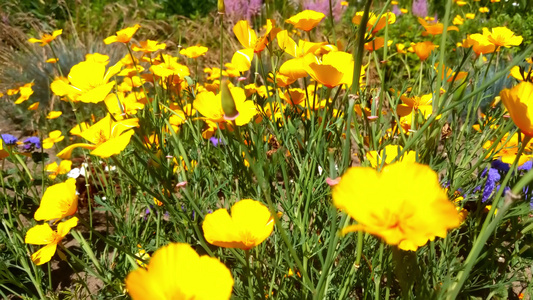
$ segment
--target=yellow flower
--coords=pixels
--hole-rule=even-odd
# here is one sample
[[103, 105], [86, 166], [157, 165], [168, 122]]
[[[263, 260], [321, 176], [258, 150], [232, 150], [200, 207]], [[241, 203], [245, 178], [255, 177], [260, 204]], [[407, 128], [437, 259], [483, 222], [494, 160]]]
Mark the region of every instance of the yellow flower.
[[107, 44], [116, 43], [114, 42], [128, 43], [131, 39], [132, 37], [140, 27], [140, 26], [141, 25], [137, 24], [132, 27], [129, 27], [116, 32], [116, 35], [108, 37], [104, 39], [104, 43]]
[[58, 62], [60, 60], [57, 58], [49, 58], [51, 59], [47, 59], [46, 62], [49, 63], [53, 64]]
[[204, 55], [207, 53], [208, 49], [207, 47], [199, 46], [192, 46], [181, 50], [180, 53], [180, 54], [188, 57], [194, 59]]
[[414, 45], [413, 46], [413, 50], [420, 60], [424, 61], [428, 58], [431, 53], [437, 46], [430, 41], [426, 41], [424, 42], [419, 42]]
[[267, 207], [261, 203], [257, 201], [249, 199], [243, 199], [234, 204], [231, 209], [231, 217], [226, 209], [222, 208], [210, 214], [206, 215], [202, 226], [206, 241], [214, 245], [229, 248], [239, 248], [244, 250], [248, 250], [262, 243], [272, 233], [274, 225], [274, 219]]
[[156, 65], [151, 65], [150, 69], [154, 74], [165, 79], [169, 77], [173, 79], [183, 80], [185, 76], [189, 76], [190, 74], [188, 67], [177, 62], [178, 58], [165, 54], [161, 54], [162, 62]]
[[[222, 108], [222, 102], [221, 93], [215, 95], [214, 93], [206, 91], [206, 92], [199, 93], [193, 103], [194, 108], [207, 119], [213, 122], [220, 123], [225, 123], [224, 112]], [[253, 101], [247, 101], [246, 98], [245, 92], [242, 88], [236, 87], [232, 87], [229, 89], [233, 98], [238, 115], [236, 119], [234, 120], [237, 126], [241, 126], [250, 122], [258, 112], [256, 107]]]
[[41, 39], [30, 38], [28, 41], [31, 43], [41, 43], [40, 47], [41, 46], [44, 46], [51, 42], [58, 36], [62, 34], [62, 29], [54, 31], [53, 32], [51, 35], [47, 34], [43, 34], [41, 37]]
[[253, 49], [253, 53], [258, 53], [262, 52], [267, 45], [274, 39], [280, 30], [280, 29], [276, 27], [275, 21], [272, 19], [267, 19], [266, 28], [265, 34], [258, 38], [254, 30], [249, 25], [248, 21], [244, 20], [238, 21], [234, 27], [233, 26], [233, 31], [242, 46], [246, 49]]
[[74, 217], [66, 221], [59, 223], [57, 227], [57, 231], [53, 231], [48, 223], [37, 225], [28, 230], [25, 237], [25, 243], [37, 245], [46, 245], [31, 256], [32, 261], [37, 265], [41, 265], [49, 261], [55, 253], [58, 245], [61, 241], [78, 222], [78, 218]]
[[487, 37], [488, 41], [498, 47], [504, 47], [508, 48], [512, 46], [517, 46], [521, 44], [524, 39], [520, 36], [514, 36], [514, 32], [505, 27], [498, 27], [490, 29], [492, 30], [490, 32], [487, 28], [483, 28], [483, 35]]
[[[419, 23], [424, 27], [426, 31], [422, 32], [423, 37], [429, 35], [427, 34], [434, 35], [440, 34], [442, 33], [444, 29], [444, 25], [441, 23], [435, 23], [431, 24], [426, 22], [423, 18], [418, 18]], [[448, 26], [447, 31], [453, 30], [455, 31], [459, 31], [458, 27], [454, 26]]]
[[401, 249], [414, 251], [436, 237], [445, 237], [448, 229], [459, 227], [460, 219], [454, 205], [448, 199], [446, 194], [439, 184], [437, 174], [426, 165], [402, 162], [389, 165], [379, 172], [372, 168], [354, 167], [350, 169], [343, 175], [339, 184], [335, 185], [333, 192], [333, 202], [336, 207], [343, 210], [350, 216], [359, 223], [345, 228], [342, 233], [361, 230], [381, 237], [387, 244], [396, 245]]
[[472, 49], [476, 55], [493, 53], [495, 51], [496, 47], [495, 45], [490, 42], [489, 41], [487, 36], [480, 34], [471, 34], [463, 41], [462, 45], [464, 48], [468, 48], [472, 47]]
[[474, 19], [475, 18], [475, 14], [473, 13], [468, 13], [464, 16], [468, 19]]
[[56, 130], [49, 133], [49, 137], [44, 139], [42, 145], [44, 149], [48, 149], [52, 148], [54, 144], [64, 139], [64, 136], [62, 136], [62, 132], [60, 130]]
[[68, 160], [62, 160], [60, 164], [59, 165], [55, 162], [49, 164], [45, 167], [45, 171], [48, 173], [48, 177], [53, 180], [59, 175], [67, 174], [71, 169], [72, 165], [72, 161]]
[[378, 153], [378, 151], [368, 151], [366, 154], [366, 158], [370, 163], [373, 168], [377, 168], [381, 166], [383, 159], [385, 160], [383, 164], [387, 165], [393, 162], [393, 160], [416, 163], [416, 152], [412, 151], [409, 151], [403, 154], [403, 156], [397, 159], [398, 155], [403, 149], [403, 147], [396, 145], [388, 145]]
[[140, 46], [138, 46], [134, 44], [131, 48], [133, 51], [146, 53], [150, 53], [155, 52], [159, 50], [163, 50], [167, 47], [165, 43], [158, 43], [157, 41], [151, 40], [145, 40], [147, 41], [142, 41], [140, 42]]
[[300, 104], [305, 100], [306, 96], [306, 92], [303, 90], [299, 88], [290, 88], [292, 89], [288, 89], [284, 92], [280, 92], [278, 93], [281, 99], [285, 100], [288, 103], [292, 105], [296, 105]]
[[[354, 64], [352, 55], [348, 53], [340, 51], [332, 52], [323, 55], [321, 60], [312, 54], [306, 54], [304, 66], [306, 70], [313, 79], [327, 87], [331, 88], [343, 84], [350, 86], [353, 80], [353, 72]], [[364, 69], [362, 69], [361, 75], [364, 75]]]
[[87, 103], [98, 103], [104, 100], [115, 84], [115, 81], [109, 81], [111, 77], [117, 74], [122, 66], [121, 62], [109, 68], [107, 72], [105, 63], [99, 62], [91, 59], [80, 63], [72, 67], [68, 76], [68, 79], [64, 78], [57, 78], [50, 86], [51, 90], [58, 96], [66, 96], [75, 102], [79, 101]]
[[[458, 72], [454, 72], [450, 67], [444, 66], [444, 72], [441, 76], [442, 80], [446, 80], [448, 82], [452, 82], [453, 80], [458, 81], [460, 81], [466, 78], [468, 74], [468, 72], [464, 72], [462, 71]], [[434, 67], [435, 71], [438, 73], [440, 72], [439, 63], [436, 63]]]
[[479, 10], [480, 13], [487, 13], [489, 12], [489, 8], [487, 7], [480, 7]]
[[[24, 102], [29, 99], [29, 98], [33, 93], [32, 85], [33, 86], [34, 85], [33, 81], [32, 83], [28, 83], [21, 87], [17, 89], [16, 88], [16, 92], [13, 90], [14, 93], [20, 93], [20, 95], [18, 99], [13, 103], [18, 104], [19, 104]], [[10, 94], [9, 90], [8, 92], [8, 96]]]
[[147, 267], [147, 264], [140, 260], [148, 260], [150, 259], [150, 255], [143, 249], [142, 249], [141, 245], [138, 244], [137, 246], [139, 249], [137, 253], [136, 252], [136, 257], [140, 258], [135, 260], [137, 261], [136, 262], [140, 267], [145, 268]]
[[57, 157], [64, 159], [69, 159], [73, 150], [78, 147], [92, 150], [91, 154], [102, 158], [106, 158], [119, 153], [128, 145], [131, 138], [134, 133], [131, 129], [139, 126], [137, 118], [128, 119], [116, 122], [112, 120], [110, 115], [108, 114], [104, 118], [95, 124], [79, 133], [80, 136], [93, 144], [81, 143], [74, 144], [67, 147], [57, 154]]
[[168, 299], [225, 300], [230, 298], [234, 281], [228, 268], [217, 259], [206, 255], [200, 256], [187, 244], [179, 243], [172, 243], [157, 250], [153, 255], [146, 269], [140, 267], [128, 274], [125, 281], [128, 292], [133, 300], [146, 299]]
[[462, 25], [464, 22], [464, 17], [463, 19], [460, 15], [456, 15], [452, 22], [455, 25]]
[[46, 118], [49, 119], [55, 119], [62, 115], [62, 111], [51, 111], [47, 114]]
[[325, 16], [323, 13], [318, 12], [311, 10], [305, 10], [289, 18], [286, 22], [293, 25], [297, 28], [305, 31], [309, 31], [318, 25]]
[[60, 220], [75, 213], [77, 208], [78, 201], [78, 197], [76, 194], [76, 180], [70, 177], [67, 181], [53, 185], [47, 188], [41, 200], [40, 206], [35, 213], [34, 218], [38, 221], [45, 220], [43, 221], [56, 220], [54, 219]]
[[527, 82], [522, 82], [510, 89], [505, 89], [500, 92], [501, 99], [510, 114], [513, 121], [522, 133], [530, 137], [533, 137], [533, 107], [532, 103], [533, 97], [533, 83]]
[[530, 65], [526, 68], [522, 68], [518, 66], [514, 66], [510, 71], [510, 75], [519, 81], [526, 81], [533, 82], [533, 75], [532, 66]]
[[[370, 11], [367, 26], [367, 30], [373, 34], [377, 33], [379, 31], [385, 27], [387, 23], [391, 24], [395, 23], [396, 19], [396, 15], [394, 13], [390, 12], [383, 13], [378, 20], [378, 16]], [[361, 22], [364, 13], [365, 12], [361, 11], [356, 13], [356, 14], [352, 19], [352, 23], [359, 25]]]
[[126, 96], [124, 96], [124, 93], [119, 92], [115, 94], [110, 94], [106, 97], [104, 101], [109, 113], [112, 114], [115, 120], [121, 120], [128, 116], [136, 114], [138, 110], [139, 110], [144, 108], [144, 104], [137, 100], [144, 98], [144, 93], [140, 92], [141, 93], [134, 92], [130, 93]]
[[322, 47], [326, 43], [314, 43], [306, 41], [300, 39], [298, 44], [289, 36], [287, 31], [285, 30], [277, 33], [277, 38], [279, 47], [294, 58], [287, 61], [280, 66], [279, 73], [276, 77], [277, 81], [283, 81], [281, 86], [285, 86], [294, 82], [299, 78], [307, 77], [307, 73], [304, 66], [305, 63], [304, 56], [310, 53], [314, 53]]

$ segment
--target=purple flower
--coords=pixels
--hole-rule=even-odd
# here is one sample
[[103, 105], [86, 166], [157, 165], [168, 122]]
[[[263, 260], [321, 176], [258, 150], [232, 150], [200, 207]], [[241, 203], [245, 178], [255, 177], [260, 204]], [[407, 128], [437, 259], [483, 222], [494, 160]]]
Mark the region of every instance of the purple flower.
[[24, 150], [29, 150], [40, 149], [41, 147], [41, 142], [39, 138], [40, 137], [33, 136], [35, 137], [30, 137], [25, 139], [22, 146]]
[[528, 161], [526, 162], [520, 166], [518, 168], [519, 171], [527, 171], [525, 172], [529, 171], [532, 167], [533, 166], [533, 162], [532, 161]]
[[484, 189], [483, 188], [482, 202], [486, 202], [489, 199], [493, 192], [497, 182], [501, 179], [501, 175], [499, 173], [497, 169], [491, 168], [488, 170], [486, 183]]
[[[303, 8], [306, 10], [311, 10], [323, 13], [327, 16], [330, 16], [329, 3], [330, 0], [307, 0], [303, 2]], [[333, 17], [335, 22], [339, 22], [342, 16], [344, 8], [341, 4], [341, 0], [331, 0], [332, 11]]]
[[246, 20], [251, 21], [252, 17], [257, 15], [261, 12], [262, 4], [263, 6], [262, 0], [225, 0], [225, 12], [228, 17], [235, 23], [239, 20]]
[[401, 15], [402, 13], [398, 6], [399, 5], [394, 5], [393, 8], [392, 12], [397, 16]]
[[503, 162], [499, 160], [493, 160], [491, 163], [491, 168], [497, 169], [499, 171], [505, 172], [505, 173], [509, 171], [510, 167], [509, 164]]
[[425, 18], [428, 14], [428, 5], [427, 0], [414, 0], [413, 3], [412, 8], [412, 14], [418, 17]]
[[15, 145], [18, 140], [16, 137], [10, 134], [1, 134], [1, 138], [7, 146], [8, 145]]

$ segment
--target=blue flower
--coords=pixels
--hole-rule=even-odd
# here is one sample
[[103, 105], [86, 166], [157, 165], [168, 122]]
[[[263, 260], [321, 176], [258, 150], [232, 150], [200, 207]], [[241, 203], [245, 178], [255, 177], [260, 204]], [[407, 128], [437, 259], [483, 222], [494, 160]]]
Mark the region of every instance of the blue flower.
[[16, 137], [10, 134], [1, 134], [1, 138], [7, 146], [8, 145], [15, 145], [18, 140]]
[[24, 150], [30, 150], [37, 149], [41, 149], [41, 142], [39, 138], [34, 136], [35, 137], [30, 137], [25, 139], [22, 146]]
[[491, 168], [490, 168], [487, 173], [487, 180], [484, 189], [483, 188], [482, 202], [486, 202], [489, 199], [493, 192], [497, 182], [501, 179], [501, 175], [499, 173], [497, 169]]

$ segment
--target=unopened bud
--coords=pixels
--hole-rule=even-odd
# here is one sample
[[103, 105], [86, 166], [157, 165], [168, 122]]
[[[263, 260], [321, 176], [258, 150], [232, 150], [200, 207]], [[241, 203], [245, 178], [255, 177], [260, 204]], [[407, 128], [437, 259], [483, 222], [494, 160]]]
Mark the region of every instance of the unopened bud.
[[221, 83], [221, 100], [222, 108], [224, 112], [224, 118], [227, 120], [234, 120], [238, 117], [239, 113], [237, 110], [233, 97], [228, 86], [228, 84], [227, 80], [223, 80]]

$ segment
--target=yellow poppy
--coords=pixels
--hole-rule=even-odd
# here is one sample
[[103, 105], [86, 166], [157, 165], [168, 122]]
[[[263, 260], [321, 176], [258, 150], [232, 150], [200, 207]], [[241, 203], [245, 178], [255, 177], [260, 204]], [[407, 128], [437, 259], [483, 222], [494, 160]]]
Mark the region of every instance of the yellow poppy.
[[161, 77], [165, 79], [169, 77], [173, 79], [178, 79], [179, 81], [183, 80], [185, 76], [189, 76], [190, 74], [189, 68], [186, 66], [178, 63], [178, 58], [167, 54], [163, 54], [160, 56], [163, 60], [159, 63], [151, 66], [150, 69], [155, 75]]
[[522, 82], [510, 89], [505, 89], [500, 92], [501, 99], [510, 114], [513, 121], [523, 134], [533, 138], [533, 105], [531, 105], [533, 98], [533, 83], [529, 82]]
[[37, 265], [41, 265], [49, 261], [55, 253], [58, 245], [61, 241], [78, 222], [78, 218], [74, 217], [66, 221], [59, 223], [57, 227], [57, 231], [53, 231], [48, 223], [45, 223], [41, 225], [37, 225], [28, 230], [25, 237], [25, 243], [37, 245], [46, 245], [31, 256], [32, 261]]
[[[24, 102], [29, 99], [29, 98], [33, 93], [34, 92], [32, 86], [34, 85], [33, 81], [32, 83], [28, 83], [17, 89], [18, 93], [20, 93], [20, 95], [18, 99], [13, 103], [15, 104], [19, 104]], [[8, 94], [9, 96], [9, 92], [8, 90]]]
[[[381, 166], [383, 160], [385, 160], [382, 164], [387, 165], [397, 159], [398, 155], [403, 149], [403, 147], [396, 145], [387, 145], [380, 151], [368, 151], [366, 154], [366, 158], [371, 164], [372, 168], [376, 168]], [[416, 161], [416, 152], [412, 151], [407, 151], [409, 152], [404, 153], [402, 157], [397, 160], [398, 161], [408, 162], [415, 163]]]
[[493, 43], [489, 42], [488, 37], [484, 35], [480, 34], [471, 34], [463, 41], [462, 45], [464, 48], [468, 48], [472, 47], [472, 49], [476, 55], [493, 53], [496, 49], [496, 47]]
[[79, 133], [80, 136], [93, 144], [81, 143], [74, 144], [67, 147], [57, 154], [57, 157], [64, 159], [69, 159], [73, 150], [74, 149], [79, 147], [92, 150], [91, 154], [102, 158], [106, 158], [119, 153], [128, 145], [131, 138], [134, 133], [131, 129], [139, 126], [137, 118], [128, 119], [116, 122], [112, 120], [110, 115], [108, 114], [104, 118], [95, 124]]
[[272, 19], [267, 19], [266, 28], [265, 34], [258, 38], [254, 30], [249, 25], [248, 21], [244, 20], [238, 21], [233, 28], [233, 32], [242, 46], [246, 49], [253, 49], [253, 52], [258, 53], [262, 52], [267, 45], [272, 41], [273, 41], [280, 29], [275, 26], [275, 21]]
[[228, 268], [217, 259], [205, 255], [200, 256], [187, 244], [173, 243], [159, 249], [155, 252], [146, 268], [139, 268], [129, 274], [125, 281], [128, 292], [133, 300], [146, 299], [185, 299], [208, 300], [225, 300], [230, 299], [234, 281]]
[[130, 48], [134, 51], [138, 52], [149, 53], [155, 52], [159, 50], [163, 50], [167, 47], [165, 43], [160, 43], [156, 41], [152, 40], [145, 40], [147, 41], [143, 41], [139, 42], [140, 46], [134, 45]]
[[29, 106], [28, 107], [27, 109], [31, 111], [34, 111], [38, 109], [40, 103], [38, 102], [36, 102], [34, 103]]
[[72, 161], [68, 160], [62, 160], [59, 165], [55, 162], [49, 164], [45, 167], [45, 171], [48, 173], [48, 177], [53, 180], [59, 175], [67, 174], [71, 169], [72, 165]]
[[508, 48], [512, 46], [517, 46], [521, 44], [523, 40], [522, 36], [515, 36], [514, 32], [505, 27], [497, 27], [491, 29], [491, 31], [488, 30], [488, 28], [483, 28], [483, 35], [487, 37], [488, 41], [498, 47], [504, 47]]
[[51, 111], [47, 114], [46, 118], [49, 119], [55, 119], [61, 116], [62, 115], [62, 111]]
[[40, 43], [42, 44], [39, 46], [44, 46], [51, 42], [58, 36], [62, 34], [62, 29], [54, 31], [53, 32], [50, 36], [50, 34], [43, 34], [41, 37], [41, 39], [31, 38], [28, 41], [31, 43]]
[[[383, 13], [379, 19], [378, 18], [379, 15], [377, 15], [370, 11], [367, 26], [367, 30], [373, 34], [377, 33], [379, 31], [385, 27], [387, 23], [391, 24], [395, 23], [396, 19], [396, 15], [394, 13], [390, 12]], [[356, 13], [352, 19], [352, 23], [359, 25], [362, 19], [363, 13], [365, 12], [361, 11]]]
[[[221, 93], [215, 95], [213, 92], [205, 92], [199, 93], [193, 103], [193, 107], [201, 113], [204, 117], [212, 122], [221, 123], [225, 123], [227, 122], [224, 116], [224, 111], [222, 107], [222, 102]], [[230, 91], [234, 101], [236, 110], [238, 111], [238, 115], [235, 120], [234, 120], [237, 126], [242, 126], [250, 122], [258, 112], [256, 107], [253, 101], [247, 101], [245, 92], [242, 88], [236, 87], [230, 87]]]
[[47, 188], [41, 200], [40, 206], [35, 213], [34, 218], [38, 221], [45, 220], [43, 221], [56, 220], [54, 219], [60, 220], [75, 213], [77, 209], [78, 197], [76, 194], [76, 180], [70, 177], [67, 181], [53, 185]]
[[[378, 173], [374, 168], [354, 167], [349, 169], [342, 177], [340, 183], [334, 186], [333, 193], [333, 202], [336, 207], [343, 210], [359, 223], [342, 229], [343, 233], [362, 230], [382, 238], [387, 244], [397, 245], [400, 249], [414, 251], [436, 237], [445, 237], [448, 229], [454, 228], [460, 225], [460, 219], [457, 211], [440, 185], [437, 174], [427, 166], [415, 163], [401, 162], [386, 166], [382, 171]], [[404, 184], [409, 181], [416, 184]]]
[[104, 43], [107, 44], [116, 43], [114, 42], [128, 43], [136, 32], [140, 27], [140, 26], [141, 25], [137, 24], [132, 27], [129, 27], [116, 32], [116, 35], [110, 36], [105, 39], [104, 38]]
[[310, 10], [305, 10], [293, 16], [286, 20], [286, 22], [295, 26], [295, 28], [300, 29], [305, 31], [309, 31], [318, 25], [325, 16], [323, 13]]
[[[318, 82], [330, 88], [343, 84], [350, 86], [353, 80], [353, 72], [354, 64], [352, 55], [348, 53], [340, 51], [335, 52], [331, 52], [322, 56], [321, 60], [312, 54], [306, 54], [304, 67], [311, 77]], [[362, 69], [361, 75], [364, 75], [364, 69]]]
[[206, 54], [208, 50], [208, 48], [203, 46], [193, 46], [180, 50], [180, 54], [193, 59], [197, 58]]
[[42, 145], [44, 149], [48, 149], [52, 148], [54, 144], [64, 139], [64, 136], [62, 136], [62, 132], [60, 130], [56, 130], [49, 133], [49, 137], [44, 139]]
[[110, 68], [106, 71], [105, 64], [91, 59], [80, 63], [72, 67], [67, 78], [57, 78], [50, 86], [51, 90], [58, 96], [66, 96], [75, 102], [79, 101], [87, 103], [98, 103], [104, 100], [105, 98], [110, 92], [115, 84], [115, 81], [109, 81], [111, 77], [117, 74], [122, 66], [120, 62]]
[[267, 207], [261, 203], [257, 201], [249, 199], [243, 199], [234, 204], [231, 209], [231, 217], [226, 209], [222, 208], [210, 214], [206, 215], [202, 226], [206, 241], [214, 245], [229, 248], [239, 248], [244, 250], [248, 250], [262, 243], [272, 233], [274, 225], [274, 219]]

